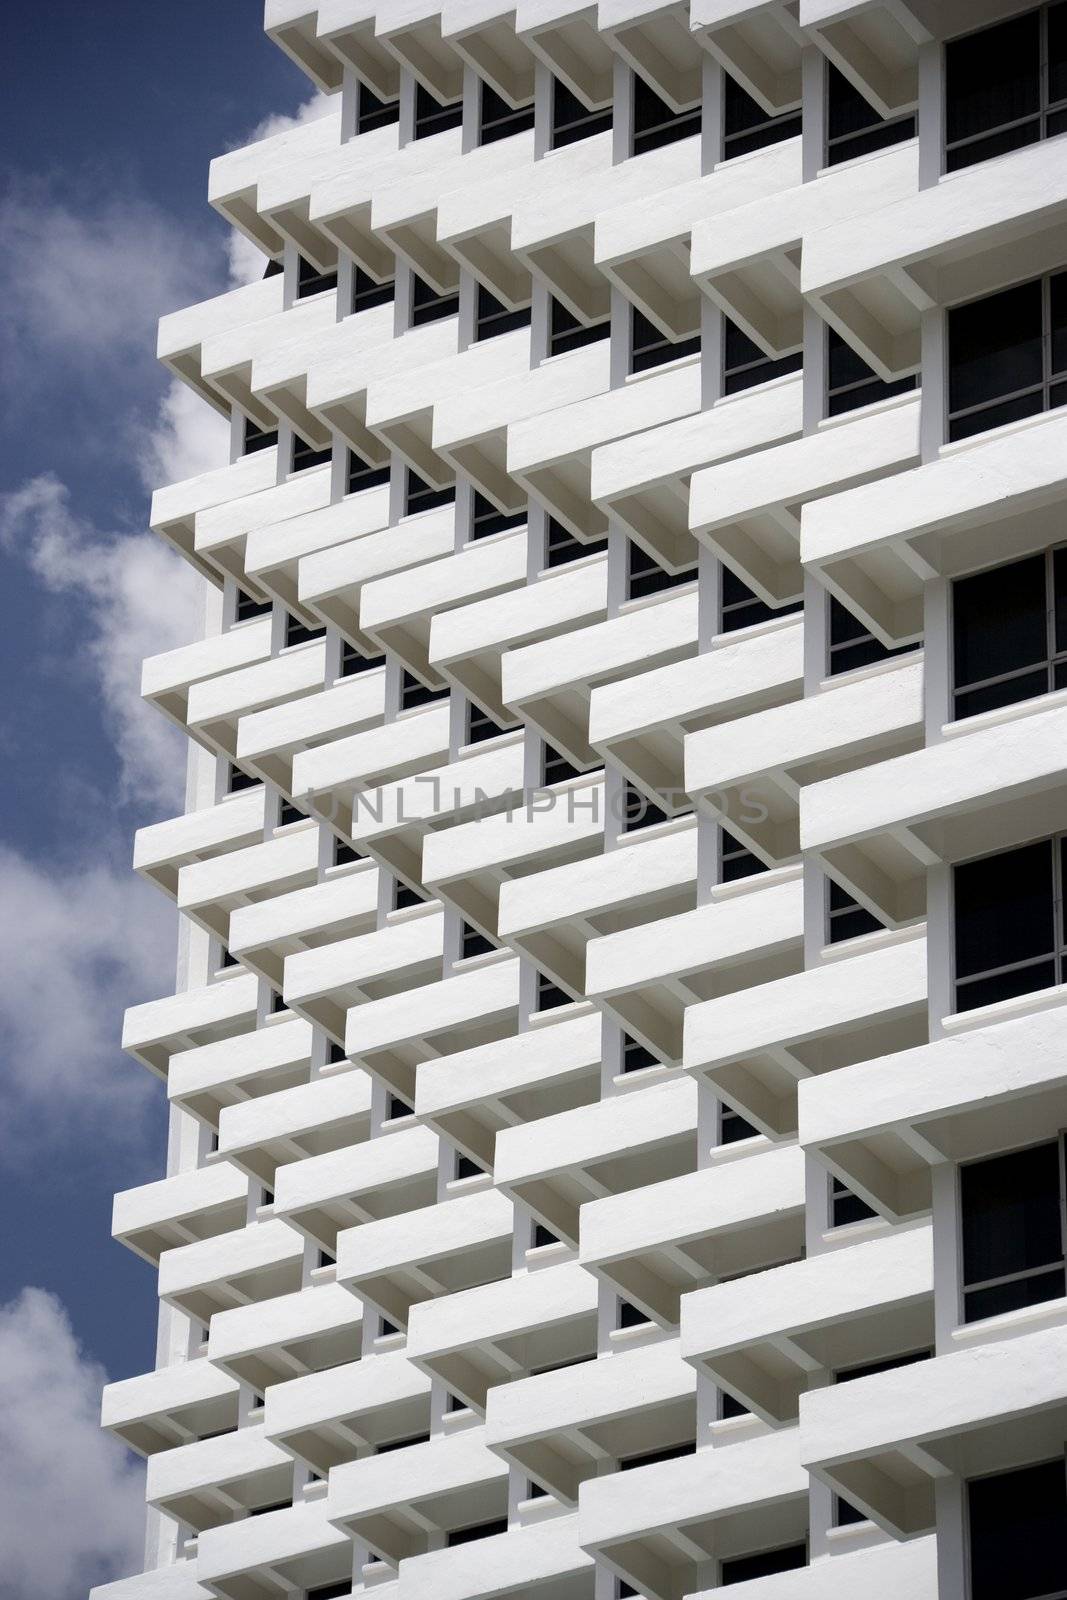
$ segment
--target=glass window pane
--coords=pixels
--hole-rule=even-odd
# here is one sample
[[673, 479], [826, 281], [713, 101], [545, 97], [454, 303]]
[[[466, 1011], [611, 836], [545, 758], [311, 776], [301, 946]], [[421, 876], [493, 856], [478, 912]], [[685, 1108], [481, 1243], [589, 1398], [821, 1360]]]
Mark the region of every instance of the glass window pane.
[[1040, 19], [1037, 10], [949, 43], [946, 47], [946, 136], [949, 144], [1021, 118], [1039, 108], [1040, 56]]
[[950, 172], [962, 169], [1030, 145], [1041, 140], [1041, 118], [1036, 116], [1028, 121], [1014, 125], [999, 132], [951, 148], [946, 154], [946, 170]]
[[953, 588], [953, 644], [955, 684], [960, 687], [980, 682], [1047, 659], [1045, 556], [1037, 555], [955, 581]]
[[1065, 1291], [1065, 1274], [1063, 1268], [1056, 1268], [1051, 1271], [1020, 1278], [1014, 1278], [989, 1288], [967, 1292], [964, 1297], [964, 1322], [970, 1323], [997, 1316], [1062, 1297]]
[[1060, 1165], [1058, 1140], [961, 1167], [962, 1226], [964, 1285], [975, 1284], [1063, 1261], [1059, 1203]]
[[1053, 952], [1053, 885], [1051, 841], [1045, 840], [957, 866], [954, 871], [956, 973], [962, 978]]
[[1030, 385], [1040, 383], [1042, 376], [1042, 286], [1039, 279], [949, 311], [950, 408], [952, 412], [1011, 394]]
[[967, 1486], [971, 1584], [971, 1600], [1029, 1600], [1062, 1592], [1067, 1585], [1067, 1539], [1063, 1538], [1067, 1515], [1067, 1478], [1062, 1455], [1052, 1461], [969, 1482]]
[[1050, 688], [1048, 667], [1043, 667], [1031, 672], [1014, 675], [983, 688], [956, 693], [954, 701], [955, 720], [961, 720], [1023, 701], [1048, 693]]
[[[1067, 98], [1067, 0], [1061, 0], [1049, 7], [1047, 21], [1048, 61], [1048, 100], [1051, 105]], [[1049, 131], [1050, 135], [1060, 129], [1053, 129], [1050, 124]]]
[[1067, 273], [1060, 273], [1051, 278], [1050, 286], [1051, 373], [1054, 375], [1067, 373]]

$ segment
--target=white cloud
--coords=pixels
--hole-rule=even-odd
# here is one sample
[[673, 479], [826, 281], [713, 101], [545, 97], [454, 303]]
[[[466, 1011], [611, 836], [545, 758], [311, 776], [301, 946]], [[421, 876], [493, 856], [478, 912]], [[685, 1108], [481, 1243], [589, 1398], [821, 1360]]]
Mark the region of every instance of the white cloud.
[[178, 379], [173, 378], [160, 404], [155, 425], [138, 439], [136, 445], [142, 479], [147, 489], [184, 480], [228, 464], [230, 423], [192, 389]]
[[65, 485], [48, 473], [32, 479], [0, 499], [0, 547], [21, 555], [50, 592], [70, 595], [89, 628], [89, 657], [98, 677], [105, 713], [120, 759], [121, 796], [124, 801], [142, 799], [171, 808], [181, 804], [184, 741], [154, 708], [145, 705], [140, 698], [140, 671], [143, 658], [187, 643], [196, 633], [199, 578], [152, 534], [105, 535], [75, 514]]
[[56, 1297], [38, 1288], [27, 1288], [0, 1309], [0, 1547], [3, 1563], [0, 1591], [7, 1600], [79, 1600], [93, 1583], [120, 1577], [141, 1568], [143, 1552], [143, 1468], [99, 1428], [99, 1394], [107, 1374], [79, 1348], [64, 1306]]

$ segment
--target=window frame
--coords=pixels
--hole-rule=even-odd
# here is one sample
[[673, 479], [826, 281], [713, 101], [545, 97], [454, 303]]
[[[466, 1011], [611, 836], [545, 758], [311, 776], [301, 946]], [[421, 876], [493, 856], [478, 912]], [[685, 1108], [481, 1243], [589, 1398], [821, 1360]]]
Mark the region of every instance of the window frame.
[[[1063, 279], [1063, 295], [1067, 301], [1067, 266], [1023, 279], [946, 306], [944, 313], [944, 408], [943, 439], [946, 444], [962, 444], [1003, 428], [1016, 427], [1035, 418], [1052, 415], [1055, 411], [1067, 409], [1067, 365], [1056, 374], [1052, 369], [1052, 284], [1054, 279]], [[1040, 381], [955, 410], [951, 406], [952, 364], [951, 323], [954, 313], [992, 300], [1005, 293], [1025, 288], [1034, 283], [1041, 285], [1041, 324], [1039, 332], [1042, 369]], [[1007, 405], [1039, 392], [1042, 399], [1041, 407], [1020, 417], [1009, 418], [972, 431], [954, 436], [953, 427], [955, 423]], [[1063, 388], [1064, 400], [1060, 405], [1048, 404], [1052, 388]]]
[[[1067, 639], [1062, 649], [1056, 649], [1056, 615], [1055, 554], [1062, 550], [1067, 562], [1067, 540], [1048, 547], [957, 575], [950, 581], [948, 613], [949, 649], [949, 710], [952, 723], [971, 721], [973, 717], [990, 716], [1015, 706], [1027, 705], [1067, 688], [1067, 682], [1058, 687], [1055, 681], [1057, 667], [1062, 667], [1067, 680]], [[957, 587], [960, 582], [989, 573], [1005, 570], [1036, 556], [1043, 556], [1045, 569], [1044, 601], [1046, 646], [1044, 659], [963, 685], [957, 684], [955, 656]], [[1007, 701], [1002, 705], [960, 716], [957, 712], [957, 701], [962, 694], [970, 694], [1042, 671], [1046, 672], [1046, 688], [1039, 693]]]
[[[1022, 990], [1001, 1000], [985, 1001], [972, 1007], [959, 1008], [960, 984], [967, 985], [1031, 966], [1052, 962], [1057, 975], [1052, 987], [1061, 987], [1067, 979], [1067, 907], [1064, 894], [1064, 879], [1067, 875], [1067, 829], [1049, 836], [1045, 835], [1004, 848], [997, 848], [951, 863], [949, 895], [949, 983], [951, 1016], [998, 1005], [1025, 1001], [1027, 996], [1047, 991], [1048, 985]], [[1052, 887], [1053, 944], [1050, 951], [969, 974], [961, 981], [957, 972], [957, 932], [956, 869], [983, 861], [988, 861], [1034, 844], [1046, 843], [1051, 844], [1053, 881]]]
[[[968, 1328], [1002, 1317], [1015, 1315], [1018, 1310], [1032, 1310], [1067, 1298], [1067, 1294], [1052, 1296], [1015, 1310], [999, 1311], [969, 1321], [966, 1314], [966, 1298], [968, 1294], [999, 1287], [1050, 1273], [1060, 1266], [1064, 1273], [1067, 1292], [1067, 1161], [1067, 1127], [1061, 1127], [1051, 1136], [955, 1162], [954, 1190], [956, 1249], [958, 1267], [956, 1275], [956, 1328]], [[1058, 1146], [1058, 1202], [1061, 1254], [1059, 1260], [973, 1283], [966, 1282], [964, 1259], [963, 1170], [1003, 1157], [1035, 1150], [1054, 1143]]]
[[[1047, 119], [1053, 115], [1067, 116], [1067, 96], [1052, 103], [1049, 98], [1049, 52], [1048, 17], [1059, 0], [1040, 0], [1039, 4], [1025, 11], [997, 18], [981, 26], [954, 35], [942, 42], [939, 62], [942, 112], [939, 134], [940, 171], [943, 176], [968, 169], [1064, 135], [1067, 128], [1051, 135], [1047, 132]], [[1035, 111], [949, 143], [948, 136], [948, 53], [951, 46], [1034, 14], [1039, 17], [1038, 71], [1038, 105]], [[1042, 130], [1036, 139], [959, 166], [950, 166], [950, 152], [992, 139], [1032, 122], [1037, 122]]]

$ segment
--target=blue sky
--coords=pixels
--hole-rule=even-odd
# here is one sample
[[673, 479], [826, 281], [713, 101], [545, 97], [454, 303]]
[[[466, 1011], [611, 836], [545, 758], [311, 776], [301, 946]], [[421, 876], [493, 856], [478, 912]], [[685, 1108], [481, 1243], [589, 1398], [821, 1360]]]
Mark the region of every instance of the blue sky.
[[[117, 1049], [123, 1005], [167, 992], [173, 977], [174, 914], [161, 895], [136, 883], [128, 869], [135, 827], [180, 810], [173, 736], [137, 703], [137, 656], [189, 638], [191, 582], [147, 531], [148, 484], [186, 475], [220, 458], [221, 426], [206, 407], [175, 392], [153, 358], [158, 315], [223, 290], [230, 278], [229, 230], [205, 203], [210, 157], [244, 141], [271, 114], [291, 115], [312, 98], [312, 86], [262, 33], [262, 0], [40, 0], [5, 10], [0, 57], [0, 363], [5, 403], [0, 411], [1, 754], [6, 778], [0, 792], [0, 1166], [4, 1197], [0, 1255], [0, 1373], [31, 1389], [44, 1352], [64, 1369], [53, 1385], [83, 1420], [80, 1462], [68, 1431], [64, 1454], [117, 1497], [86, 1506], [84, 1534], [56, 1541], [49, 1569], [19, 1569], [26, 1528], [50, 1497], [35, 1485], [36, 1513], [0, 1470], [0, 1543], [12, 1600], [33, 1593], [82, 1600], [92, 1578], [121, 1566], [133, 1535], [93, 1544], [92, 1520], [116, 1528], [127, 1517], [128, 1483], [114, 1457], [96, 1459], [88, 1427], [102, 1368], [116, 1378], [153, 1365], [156, 1296], [153, 1270], [110, 1241], [111, 1193], [163, 1175], [165, 1092]], [[0, 1382], [0, 1458], [24, 1460], [37, 1442], [19, 1431], [20, 1395]]]

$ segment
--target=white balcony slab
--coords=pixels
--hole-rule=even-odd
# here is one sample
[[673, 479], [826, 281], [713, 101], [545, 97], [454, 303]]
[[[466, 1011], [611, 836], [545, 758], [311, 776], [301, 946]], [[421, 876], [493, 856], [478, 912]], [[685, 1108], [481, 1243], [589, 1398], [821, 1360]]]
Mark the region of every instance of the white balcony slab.
[[315, 1372], [274, 1385], [266, 1395], [263, 1431], [284, 1449], [324, 1476], [340, 1463], [353, 1460], [362, 1449], [429, 1431], [430, 1380], [414, 1368], [402, 1350], [367, 1355], [326, 1371]]
[[403, 1216], [431, 1205], [435, 1196], [438, 1161], [437, 1137], [429, 1130], [415, 1126], [355, 1145], [349, 1145], [281, 1165], [276, 1172], [274, 1212], [323, 1248], [335, 1254], [339, 1232], [383, 1218]]

